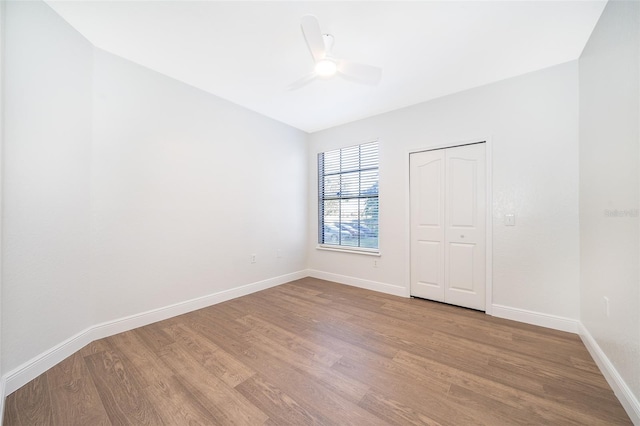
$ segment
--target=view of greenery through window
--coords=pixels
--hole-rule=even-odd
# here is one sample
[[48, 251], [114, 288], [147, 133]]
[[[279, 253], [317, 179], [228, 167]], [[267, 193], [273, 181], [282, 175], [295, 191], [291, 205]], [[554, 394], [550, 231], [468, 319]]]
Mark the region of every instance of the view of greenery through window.
[[318, 154], [319, 190], [319, 244], [332, 245], [373, 249], [378, 249], [378, 145], [376, 141], [355, 146]]

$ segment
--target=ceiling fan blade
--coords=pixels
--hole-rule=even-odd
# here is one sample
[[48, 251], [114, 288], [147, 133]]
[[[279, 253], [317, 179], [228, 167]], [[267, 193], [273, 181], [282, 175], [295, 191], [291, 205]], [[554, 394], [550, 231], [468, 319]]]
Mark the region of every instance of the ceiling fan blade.
[[382, 73], [382, 69], [377, 67], [364, 64], [355, 63], [347, 61], [339, 61], [338, 66], [338, 72], [344, 77], [350, 80], [370, 85], [377, 85], [381, 79]]
[[301, 20], [301, 25], [302, 31], [315, 62], [324, 59], [326, 52], [325, 45], [320, 27], [317, 18], [312, 15], [304, 15]]
[[310, 83], [315, 79], [318, 77], [315, 73], [312, 73], [296, 81], [288, 86], [287, 85], [287, 90], [295, 90], [300, 88]]

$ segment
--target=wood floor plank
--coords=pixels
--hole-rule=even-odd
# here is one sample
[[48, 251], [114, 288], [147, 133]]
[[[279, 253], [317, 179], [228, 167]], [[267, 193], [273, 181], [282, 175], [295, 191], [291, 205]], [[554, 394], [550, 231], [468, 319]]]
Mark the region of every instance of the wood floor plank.
[[48, 370], [46, 374], [50, 391], [52, 410], [52, 424], [71, 425], [111, 425], [110, 421], [96, 388], [83, 357], [78, 352], [63, 361], [55, 368]]
[[378, 333], [369, 329], [358, 326], [349, 321], [343, 322], [331, 320], [327, 320], [316, 324], [308, 330], [332, 336], [336, 338], [360, 347], [368, 351], [373, 352], [391, 358], [397, 353], [398, 348], [387, 342], [381, 339]]
[[234, 319], [241, 317], [248, 313], [243, 309], [239, 309], [237, 305], [233, 303], [242, 299], [234, 299], [236, 300], [227, 301], [216, 305], [216, 312], [225, 315], [227, 318]]
[[7, 398], [3, 425], [22, 425], [26, 426], [35, 425], [48, 425], [53, 424], [53, 411], [50, 396], [50, 391], [48, 383], [47, 375], [43, 374], [25, 385], [12, 394], [12, 398]]
[[[404, 321], [387, 317], [383, 323], [386, 330], [393, 336], [422, 335], [431, 331], [443, 335], [448, 338], [463, 342], [468, 346], [480, 345], [485, 346], [491, 346], [500, 350], [513, 352], [542, 359], [546, 359], [560, 364], [573, 365], [573, 360], [587, 352], [576, 351], [574, 342], [569, 346], [555, 342], [554, 351], [548, 351], [545, 346], [533, 343], [531, 339], [512, 332], [496, 330], [492, 326], [484, 325], [476, 318], [474, 323], [465, 325], [464, 321], [454, 322], [448, 318], [445, 322], [436, 317], [421, 318], [420, 322], [415, 320]], [[377, 330], [383, 331], [378, 325], [381, 321], [382, 314], [378, 312], [372, 312], [365, 317], [361, 316], [356, 316], [350, 321], [356, 324], [367, 326], [374, 323]], [[433, 323], [437, 320], [437, 326]], [[430, 324], [427, 329], [426, 324]]]
[[287, 294], [291, 296], [300, 298], [317, 304], [318, 303], [328, 304], [332, 303], [329, 300], [321, 299], [317, 297], [321, 293], [317, 291], [313, 290], [305, 289], [300, 286], [293, 285], [289, 284], [284, 284], [277, 287], [279, 292]]
[[254, 317], [249, 314], [236, 320], [251, 328], [251, 332], [256, 332], [265, 336], [273, 340], [282, 346], [309, 359], [330, 367], [342, 356], [330, 349], [307, 339], [301, 338], [297, 335], [259, 318]]
[[108, 350], [112, 348], [106, 339], [101, 339], [92, 342], [87, 345], [78, 351], [78, 354], [83, 358], [90, 355]]
[[148, 344], [148, 341], [142, 339], [137, 329], [109, 337], [108, 340], [112, 348], [122, 353], [126, 353], [128, 359], [135, 368], [136, 379], [140, 386], [144, 388], [166, 380], [174, 373], [157, 355]]
[[122, 353], [112, 350], [108, 350], [84, 358], [99, 395], [112, 424], [119, 425], [139, 424], [144, 425], [158, 425], [163, 424], [155, 408], [146, 398], [139, 383], [132, 372], [134, 368]]
[[495, 367], [512, 372], [522, 377], [529, 377], [537, 379], [544, 383], [546, 387], [553, 386], [558, 386], [563, 389], [577, 391], [589, 391], [595, 395], [602, 398], [615, 399], [612, 392], [609, 387], [604, 384], [599, 380], [595, 380], [590, 373], [584, 372], [580, 370], [572, 370], [560, 367], [556, 365], [525, 358], [506, 353], [496, 353], [489, 362], [490, 367]]
[[461, 353], [475, 351], [491, 358], [490, 366], [495, 366], [507, 370], [520, 372], [531, 377], [544, 378], [549, 380], [560, 379], [564, 382], [570, 380], [582, 386], [593, 386], [608, 389], [607, 382], [603, 381], [601, 376], [582, 370], [584, 369], [566, 368], [567, 364], [563, 361], [558, 360], [552, 361], [545, 357], [539, 357], [529, 354], [524, 354], [520, 351], [514, 351], [497, 348], [489, 344], [483, 344], [437, 332], [433, 334], [433, 339], [439, 339], [457, 347]]
[[147, 387], [144, 391], [145, 395], [154, 406], [165, 424], [170, 425], [198, 425], [205, 426], [210, 425], [214, 416], [175, 376], [170, 376], [166, 380], [158, 381]]
[[142, 340], [154, 351], [157, 351], [166, 346], [174, 343], [174, 340], [163, 331], [158, 324], [159, 323], [155, 323], [146, 326], [135, 329], [134, 331], [139, 337]]
[[469, 329], [464, 335], [468, 337], [478, 336], [489, 337], [504, 335], [511, 336], [510, 341], [520, 336], [529, 337], [538, 342], [547, 341], [555, 347], [562, 345], [568, 345], [572, 350], [583, 349], [582, 354], [591, 359], [583, 345], [575, 345], [580, 342], [579, 337], [574, 334], [529, 325], [493, 317], [487, 316], [483, 313], [458, 307], [432, 302], [420, 299], [411, 299], [405, 302], [398, 300], [389, 301], [381, 307], [381, 312], [390, 317], [399, 319], [404, 322], [415, 323], [437, 321], [440, 327], [446, 327], [449, 334], [457, 335], [452, 331], [456, 329], [462, 330]]
[[211, 374], [219, 378], [229, 386], [234, 387], [256, 374], [256, 372], [216, 345], [184, 326], [174, 326], [167, 329], [167, 333], [171, 335], [187, 349], [190, 356]]
[[[487, 396], [504, 403], [516, 409], [526, 413], [530, 422], [537, 424], [588, 424], [590, 420], [589, 416], [573, 409], [552, 399], [547, 399], [480, 376], [462, 371], [419, 356], [400, 351], [394, 358], [394, 362], [405, 364], [417, 374], [421, 374], [427, 377], [435, 376], [450, 383]], [[540, 384], [539, 390], [543, 391], [544, 386]]]
[[[143, 390], [146, 397], [155, 408], [159, 415], [166, 424], [182, 424], [209, 425], [213, 416], [173, 375], [173, 371], [169, 368], [153, 349], [158, 347], [155, 343], [141, 337], [137, 332], [137, 329], [110, 337], [109, 340], [118, 350], [125, 351], [129, 348], [129, 359], [140, 373], [144, 381]], [[167, 345], [162, 345], [159, 350], [163, 349]]]
[[488, 316], [476, 311], [418, 299], [408, 299], [311, 278], [306, 278], [95, 341], [7, 397], [3, 425], [118, 425], [122, 424], [279, 425], [484, 425], [496, 426], [522, 424], [579, 425], [628, 425], [632, 423], [577, 335]]
[[265, 303], [258, 297], [250, 297], [255, 295], [250, 295], [245, 297], [227, 302], [232, 306], [248, 314], [254, 315], [259, 318], [268, 318], [269, 321], [291, 332], [299, 332], [314, 325], [314, 321], [297, 314], [293, 311], [289, 311], [273, 305]]
[[[350, 401], [338, 395], [320, 383], [311, 375], [293, 367], [289, 362], [280, 359], [278, 351], [273, 346], [261, 345], [254, 345], [252, 337], [248, 336], [239, 336], [234, 340], [230, 339], [224, 342], [219, 342], [221, 347], [255, 370], [260, 372], [262, 376], [275, 386], [280, 388], [289, 390], [288, 394], [307, 410], [311, 412], [320, 410], [324, 411], [326, 416], [338, 423], [347, 424], [382, 424], [379, 420]], [[201, 329], [210, 330], [211, 326]]]
[[482, 393], [475, 392], [457, 385], [452, 385], [447, 395], [451, 401], [455, 401], [460, 408], [460, 412], [466, 413], [470, 418], [474, 419], [472, 424], [498, 425], [507, 424], [536, 424], [539, 420], [522, 411], [503, 403], [502, 401], [491, 398]]
[[307, 407], [303, 407], [290, 396], [280, 389], [267, 381], [258, 375], [251, 378], [236, 387], [237, 390], [269, 416], [270, 423], [277, 425], [328, 425], [337, 424], [319, 412]]
[[163, 349], [159, 356], [174, 370], [176, 379], [203, 407], [211, 413], [211, 423], [223, 425], [247, 425], [254, 424], [259, 425], [265, 422], [268, 416], [236, 390], [208, 371], [190, 355], [189, 350], [178, 342]]
[[[408, 370], [403, 371], [399, 365], [393, 365], [392, 361], [383, 362], [379, 359], [374, 359], [373, 361], [360, 359], [356, 360], [350, 359], [345, 357], [338, 361], [332, 368], [353, 379], [361, 382], [367, 385], [372, 389], [377, 390], [382, 394], [390, 396], [395, 395], [404, 398], [411, 398], [423, 394], [433, 395], [433, 398], [442, 400], [448, 391], [450, 385], [436, 380], [425, 380], [424, 376], [418, 377], [414, 375], [407, 374]], [[375, 371], [374, 375], [370, 371]]]
[[329, 317], [335, 319], [348, 320], [353, 314], [333, 308], [333, 303], [329, 300], [325, 303], [311, 302], [298, 297], [292, 296], [283, 292], [271, 293], [273, 294], [265, 295], [265, 299], [272, 303], [275, 306], [280, 306], [286, 309], [290, 309], [295, 306], [294, 310], [297, 314], [302, 315], [314, 321], [322, 321]]
[[[416, 407], [402, 403], [394, 399], [379, 395], [374, 392], [369, 392], [363, 399], [360, 404], [364, 408], [393, 425], [421, 425], [436, 426], [446, 424], [448, 422], [440, 423], [433, 419], [423, 412], [424, 406]], [[450, 417], [449, 420], [453, 421], [456, 417], [458, 413], [449, 413]]]
[[278, 358], [279, 360], [287, 363], [301, 372], [312, 377], [321, 385], [338, 395], [353, 403], [357, 403], [366, 393], [370, 388], [360, 382], [342, 374], [326, 365], [316, 362], [312, 359], [294, 352], [263, 335], [252, 332], [247, 336], [252, 344], [256, 344], [268, 351], [270, 355]]
[[27, 404], [24, 399], [23, 394], [18, 394], [16, 390], [16, 392], [14, 392], [6, 398], [4, 408], [3, 425], [21, 426], [22, 424], [19, 417], [21, 412], [27, 410]]

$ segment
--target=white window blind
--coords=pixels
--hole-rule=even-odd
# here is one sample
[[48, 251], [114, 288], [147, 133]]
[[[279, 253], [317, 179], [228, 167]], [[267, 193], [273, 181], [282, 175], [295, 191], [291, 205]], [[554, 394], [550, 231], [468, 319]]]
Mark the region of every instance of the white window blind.
[[347, 247], [354, 249], [378, 249], [378, 142], [374, 141], [360, 145], [319, 153], [318, 158], [319, 229], [318, 240], [319, 244]]

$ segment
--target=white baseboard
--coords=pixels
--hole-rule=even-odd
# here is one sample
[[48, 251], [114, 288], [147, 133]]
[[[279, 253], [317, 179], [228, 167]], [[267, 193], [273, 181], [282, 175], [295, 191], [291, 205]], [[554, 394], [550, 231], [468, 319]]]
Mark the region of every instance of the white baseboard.
[[640, 402], [617, 371], [609, 359], [593, 337], [581, 322], [579, 333], [581, 338], [587, 349], [593, 358], [620, 402], [629, 416], [634, 425], [640, 425]]
[[403, 286], [401, 286], [363, 279], [342, 275], [310, 269], [311, 270], [307, 270], [308, 276], [338, 283], [375, 291], [402, 297], [408, 297], [407, 289]]
[[93, 341], [99, 339], [199, 309], [269, 288], [308, 276], [305, 270], [284, 275], [226, 290], [156, 309], [111, 321], [106, 322], [89, 327], [9, 372], [0, 379], [3, 388], [1, 394], [3, 407], [5, 397]]
[[492, 316], [521, 322], [553, 329], [577, 334], [579, 331], [579, 321], [573, 319], [542, 313], [493, 304], [492, 307]]

